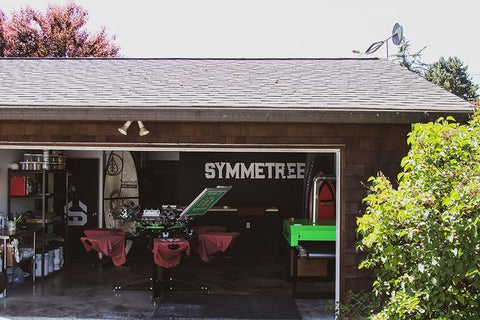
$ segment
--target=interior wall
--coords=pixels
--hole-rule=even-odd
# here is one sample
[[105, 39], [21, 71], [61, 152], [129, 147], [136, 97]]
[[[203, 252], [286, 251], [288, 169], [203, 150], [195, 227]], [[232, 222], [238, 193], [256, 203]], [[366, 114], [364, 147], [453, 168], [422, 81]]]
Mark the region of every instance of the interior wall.
[[146, 152], [147, 156], [147, 160], [151, 160], [156, 161], [154, 160], [163, 161], [179, 161], [180, 159], [180, 152], [171, 151], [167, 152], [157, 152], [154, 151], [150, 152]]
[[220, 200], [217, 206], [231, 206], [239, 208], [248, 208], [254, 210], [262, 210], [272, 207], [278, 208], [281, 216], [301, 218], [302, 212], [302, 191], [304, 182], [306, 153], [264, 152], [182, 152], [180, 156], [180, 205], [188, 205], [205, 187], [214, 187], [218, 185], [232, 186], [231, 190]]
[[[7, 215], [8, 181], [8, 169], [11, 163], [18, 163], [23, 160], [23, 153], [41, 153], [40, 150], [31, 151], [27, 150], [11, 149], [0, 149], [0, 214]], [[99, 178], [99, 184], [98, 188], [100, 191], [98, 208], [99, 206], [99, 226], [103, 226], [103, 187], [104, 183], [103, 178], [104, 165], [103, 160], [103, 151], [75, 150], [68, 150], [64, 152], [67, 158], [82, 158], [99, 159], [99, 170], [98, 174]], [[169, 161], [179, 161], [179, 152], [146, 152], [148, 160]], [[20, 212], [28, 210], [32, 208], [26, 206], [31, 204], [25, 201], [25, 208], [21, 201], [16, 201], [16, 206], [12, 206], [11, 211], [14, 212]]]
[[5, 215], [7, 214], [8, 180], [8, 169], [11, 163], [18, 163], [23, 160], [23, 154], [28, 152], [25, 150], [18, 150], [2, 149], [0, 152], [0, 210], [0, 214]]
[[[8, 169], [11, 163], [18, 163], [23, 160], [23, 155], [26, 153], [42, 153], [38, 150], [33, 151], [14, 149], [0, 149], [0, 214], [7, 215], [8, 183]], [[90, 158], [99, 159], [100, 166], [99, 169], [99, 190], [103, 190], [103, 174], [102, 151], [93, 151], [83, 150], [81, 151], [65, 151], [65, 156], [73, 158]], [[12, 203], [11, 211], [12, 213], [25, 211], [31, 209], [31, 202], [27, 201], [23, 202], [19, 199], [14, 203]], [[100, 194], [99, 201], [99, 208], [102, 208], [101, 203], [102, 197]], [[103, 217], [103, 213], [101, 209], [99, 213], [99, 218]]]
[[99, 163], [99, 173], [98, 171], [99, 182], [98, 189], [100, 193], [98, 199], [99, 199], [98, 208], [99, 208], [98, 217], [99, 221], [98, 222], [99, 227], [103, 227], [103, 184], [104, 186], [103, 175], [104, 168], [103, 159], [103, 152], [101, 151], [75, 150], [77, 151], [65, 151], [65, 155], [67, 156], [67, 162], [69, 158], [79, 158], [98, 159]]

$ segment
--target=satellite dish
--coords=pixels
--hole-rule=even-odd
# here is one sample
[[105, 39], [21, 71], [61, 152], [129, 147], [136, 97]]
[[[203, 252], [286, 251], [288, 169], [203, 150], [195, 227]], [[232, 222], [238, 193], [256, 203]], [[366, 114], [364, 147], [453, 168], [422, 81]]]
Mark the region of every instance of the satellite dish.
[[[366, 56], [375, 52], [385, 44], [386, 44], [387, 54], [387, 60], [389, 56], [388, 51], [388, 40], [392, 39], [393, 44], [398, 45], [399, 45], [403, 38], [403, 28], [399, 23], [395, 23], [395, 24], [392, 31], [392, 35], [386, 39], [384, 40], [375, 42], [370, 45], [364, 53]], [[353, 50], [353, 53], [360, 54], [361, 54], [361, 52], [357, 50]]]
[[375, 52], [383, 45], [385, 41], [379, 41], [370, 45], [365, 52], [367, 55]]
[[392, 31], [392, 40], [393, 44], [398, 45], [399, 45], [403, 38], [403, 28], [399, 23], [395, 23], [395, 24]]

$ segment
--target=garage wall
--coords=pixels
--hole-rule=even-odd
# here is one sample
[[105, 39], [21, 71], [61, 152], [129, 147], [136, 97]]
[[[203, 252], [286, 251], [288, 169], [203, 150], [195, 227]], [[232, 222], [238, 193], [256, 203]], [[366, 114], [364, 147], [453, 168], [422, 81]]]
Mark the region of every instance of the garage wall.
[[19, 161], [23, 161], [23, 154], [26, 152], [23, 150], [0, 150], [0, 214], [4, 213], [5, 217], [7, 213], [8, 179], [8, 168], [11, 163], [18, 163]]
[[98, 159], [99, 163], [99, 173], [98, 171], [99, 181], [98, 190], [100, 190], [99, 200], [98, 207], [99, 210], [98, 215], [99, 226], [103, 225], [103, 183], [104, 185], [103, 178], [103, 173], [104, 169], [103, 164], [103, 151], [94, 151], [82, 150], [80, 151], [66, 151], [65, 154], [68, 158], [81, 158], [94, 159]]
[[366, 194], [366, 188], [361, 184], [366, 182], [369, 176], [375, 175], [378, 171], [382, 171], [394, 181], [400, 169], [400, 161], [407, 152], [406, 138], [411, 126], [407, 124], [396, 125], [378, 124], [338, 124], [250, 123], [177, 123], [149, 122], [145, 123], [150, 131], [149, 135], [141, 137], [134, 133], [124, 136], [118, 133], [117, 127], [122, 124], [114, 122], [42, 122], [9, 121], [0, 123], [0, 144], [23, 143], [58, 143], [68, 146], [90, 146], [101, 147], [114, 146], [128, 149], [143, 148], [173, 148], [202, 147], [208, 152], [212, 146], [243, 147], [286, 147], [311, 148], [326, 146], [342, 149], [342, 182], [341, 225], [343, 231], [341, 237], [341, 291], [342, 295], [349, 290], [359, 290], [371, 287], [372, 279], [370, 272], [358, 270], [357, 266], [362, 257], [355, 252], [356, 234], [356, 219], [362, 211], [362, 200]]
[[[236, 207], [246, 207], [264, 209], [271, 207], [277, 207], [281, 216], [302, 218], [302, 191], [306, 157], [305, 153], [264, 153], [260, 152], [250, 153], [237, 152], [233, 153], [223, 152], [182, 152], [180, 156], [180, 204], [186, 205], [196, 197], [201, 190], [206, 187], [214, 187], [218, 185], [232, 186], [232, 189], [216, 204], [220, 206], [226, 205]], [[255, 177], [253, 170], [246, 174], [239, 169], [243, 166], [248, 168], [253, 163], [261, 164], [268, 163], [286, 166], [276, 172], [275, 168], [270, 168], [270, 177], [266, 167], [261, 167], [262, 178]], [[228, 176], [226, 163], [237, 168], [233, 176]], [[287, 164], [290, 164], [290, 171], [285, 170]], [[289, 177], [284, 173], [291, 172]], [[217, 166], [222, 166], [220, 171]]]

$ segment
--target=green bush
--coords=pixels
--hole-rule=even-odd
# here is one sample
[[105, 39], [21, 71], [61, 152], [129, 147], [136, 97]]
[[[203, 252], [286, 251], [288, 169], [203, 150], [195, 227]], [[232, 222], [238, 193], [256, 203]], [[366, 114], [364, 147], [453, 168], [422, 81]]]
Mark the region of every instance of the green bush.
[[394, 189], [388, 179], [381, 174], [370, 178], [369, 194], [364, 200], [366, 207], [365, 213], [358, 221], [358, 231], [361, 236], [360, 249], [369, 253], [359, 267], [374, 270], [376, 279], [373, 285], [373, 291], [383, 306], [381, 311], [372, 315], [371, 319], [480, 319], [480, 238], [478, 233], [480, 225], [480, 113], [476, 112], [467, 126], [456, 123], [453, 118], [440, 119], [433, 123], [414, 125], [407, 141], [411, 148], [408, 154], [401, 162], [403, 170], [398, 176], [398, 187]]
[[335, 310], [335, 316], [337, 320], [362, 320], [366, 318], [373, 313], [377, 312], [381, 309], [376, 297], [374, 296], [373, 292], [360, 292], [356, 293], [349, 291], [345, 299], [342, 303], [333, 303], [328, 306], [328, 310]]

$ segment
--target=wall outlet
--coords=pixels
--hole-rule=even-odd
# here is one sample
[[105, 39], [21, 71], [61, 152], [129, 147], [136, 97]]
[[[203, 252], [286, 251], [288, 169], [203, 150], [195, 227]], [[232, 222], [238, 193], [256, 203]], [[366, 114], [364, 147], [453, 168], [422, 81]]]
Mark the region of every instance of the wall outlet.
[[246, 229], [250, 229], [251, 227], [251, 223], [250, 222], [246, 222]]

